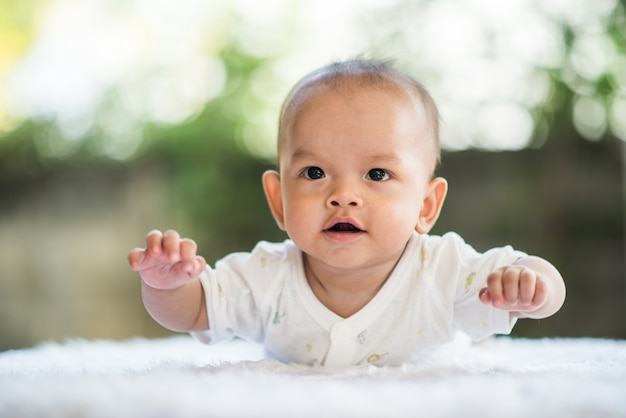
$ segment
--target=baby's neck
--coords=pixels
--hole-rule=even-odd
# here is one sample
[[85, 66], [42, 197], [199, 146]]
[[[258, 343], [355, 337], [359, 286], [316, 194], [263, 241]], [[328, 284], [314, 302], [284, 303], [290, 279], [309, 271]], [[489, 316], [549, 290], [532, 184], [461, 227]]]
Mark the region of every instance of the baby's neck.
[[357, 271], [347, 271], [327, 268], [319, 264], [311, 263], [305, 254], [304, 259], [304, 270], [308, 284], [319, 301], [330, 310], [342, 318], [347, 318], [355, 314], [368, 304], [376, 295], [385, 283], [395, 266], [378, 266]]

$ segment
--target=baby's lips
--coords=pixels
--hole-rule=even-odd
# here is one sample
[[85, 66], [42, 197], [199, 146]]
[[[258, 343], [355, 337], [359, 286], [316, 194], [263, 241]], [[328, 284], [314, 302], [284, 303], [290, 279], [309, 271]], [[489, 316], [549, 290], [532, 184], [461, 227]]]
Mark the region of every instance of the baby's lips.
[[362, 232], [362, 230], [351, 223], [342, 222], [336, 224], [332, 226], [329, 230], [337, 232]]
[[333, 230], [331, 231], [354, 232], [360, 232], [364, 231], [357, 222], [350, 218], [334, 218], [326, 227], [324, 230], [326, 231]]

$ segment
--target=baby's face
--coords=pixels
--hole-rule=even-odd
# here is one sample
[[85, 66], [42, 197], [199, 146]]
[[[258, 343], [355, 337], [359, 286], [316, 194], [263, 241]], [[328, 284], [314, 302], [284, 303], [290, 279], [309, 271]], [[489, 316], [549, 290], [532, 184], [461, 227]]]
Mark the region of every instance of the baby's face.
[[279, 159], [283, 214], [282, 225], [290, 237], [304, 252], [311, 261], [321, 262], [330, 267], [351, 269], [372, 267], [381, 263], [395, 262], [401, 254], [416, 225], [431, 176], [432, 152], [425, 137], [428, 133], [419, 110], [408, 99], [389, 91], [368, 88], [347, 92], [321, 88], [309, 94], [287, 129]]

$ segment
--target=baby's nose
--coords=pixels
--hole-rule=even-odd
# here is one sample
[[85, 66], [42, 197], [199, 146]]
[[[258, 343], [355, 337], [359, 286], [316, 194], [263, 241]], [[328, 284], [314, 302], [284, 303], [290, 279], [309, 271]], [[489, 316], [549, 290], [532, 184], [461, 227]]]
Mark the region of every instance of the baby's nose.
[[356, 200], [350, 201], [345, 204], [341, 203], [341, 201], [339, 200], [333, 200], [329, 203], [333, 206], [357, 206], [359, 205]]
[[360, 194], [357, 189], [354, 185], [347, 184], [347, 182], [342, 182], [342, 183], [337, 185], [337, 186], [329, 196], [327, 204], [334, 207], [348, 207], [352, 206], [354, 207], [361, 206], [363, 202]]

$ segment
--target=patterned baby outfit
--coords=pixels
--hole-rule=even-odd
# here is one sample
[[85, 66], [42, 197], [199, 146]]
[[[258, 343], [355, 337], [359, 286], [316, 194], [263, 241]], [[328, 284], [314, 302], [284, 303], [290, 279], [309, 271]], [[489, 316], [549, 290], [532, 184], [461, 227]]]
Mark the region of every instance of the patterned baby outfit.
[[479, 253], [453, 232], [440, 236], [431, 236], [414, 233], [397, 265], [376, 296], [358, 312], [347, 318], [340, 317], [324, 306], [316, 297], [307, 282], [304, 272], [301, 252], [290, 239], [280, 243], [260, 242], [250, 253], [234, 253], [217, 262], [214, 269], [207, 267], [201, 278], [206, 298], [210, 330], [191, 334], [203, 343], [213, 343], [237, 336], [263, 344], [268, 356], [285, 362], [336, 367], [374, 363], [380, 365], [396, 365], [413, 359], [418, 355], [453, 340], [456, 332], [462, 331], [476, 341], [493, 334], [509, 334], [515, 322], [507, 312], [479, 302], [478, 292], [484, 286], [489, 273], [500, 267], [512, 264], [519, 258], [526, 255], [507, 246]]

